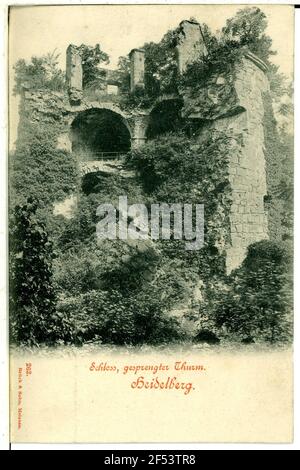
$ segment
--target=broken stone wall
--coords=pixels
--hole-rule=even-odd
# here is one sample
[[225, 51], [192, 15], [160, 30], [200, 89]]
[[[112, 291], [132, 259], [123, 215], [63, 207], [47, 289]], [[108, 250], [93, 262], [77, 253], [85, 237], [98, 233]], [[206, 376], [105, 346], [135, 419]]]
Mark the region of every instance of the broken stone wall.
[[198, 22], [190, 20], [189, 21], [185, 20], [180, 23], [177, 34], [177, 44], [176, 48], [177, 56], [178, 67], [179, 73], [184, 72], [188, 64], [192, 63], [193, 61], [197, 60], [202, 56], [207, 54], [207, 51], [202, 33], [200, 24]]
[[82, 87], [83, 77], [82, 62], [80, 53], [77, 47], [72, 44], [68, 46], [66, 54], [66, 78], [68, 89], [70, 101], [73, 103], [79, 103], [82, 98]]
[[232, 189], [232, 202], [230, 214], [230, 232], [231, 243], [227, 250], [227, 267], [229, 271], [239, 266], [245, 255], [247, 246], [252, 243], [268, 237], [268, 223], [264, 203], [264, 199], [268, 192], [267, 187], [266, 162], [264, 149], [265, 145], [264, 136], [264, 109], [263, 94], [269, 91], [269, 84], [265, 73], [249, 59], [244, 59], [235, 78], [234, 84], [240, 106], [246, 110], [236, 115], [216, 120], [214, 126], [218, 129], [234, 129], [242, 133], [243, 142], [239, 156], [234, 156], [229, 161], [229, 170]]
[[[276, 210], [269, 211], [265, 201], [270, 194], [270, 186], [274, 187], [276, 182], [270, 176], [275, 163], [270, 156], [266, 160], [265, 103], [270, 90], [264, 63], [252, 54], [246, 54], [236, 66], [231, 68], [225, 67], [223, 72], [218, 72], [208, 75], [198, 87], [188, 87], [180, 91], [183, 102], [182, 115], [183, 119], [203, 122], [203, 134], [215, 130], [242, 135], [239, 152], [233, 152], [229, 160], [229, 172], [232, 191], [232, 201], [230, 209], [229, 242], [226, 240], [227, 270], [231, 271], [242, 262], [248, 245], [254, 242], [270, 236], [280, 224]], [[70, 128], [75, 117], [84, 110], [95, 108], [109, 109], [123, 116], [130, 128], [132, 149], [145, 144], [150, 110], [133, 109], [121, 111], [115, 102], [104, 102], [100, 94], [96, 102], [82, 95], [82, 70], [76, 47], [71, 45], [67, 52], [67, 73], [69, 94], [39, 91], [25, 93], [23, 99], [25, 110], [32, 121], [47, 123], [57, 129], [57, 149], [67, 151], [72, 159], [72, 146]], [[201, 54], [206, 55], [206, 49], [199, 24], [191, 21], [183, 21], [179, 28], [177, 49], [179, 70], [183, 71], [189, 63]], [[132, 85], [143, 84], [144, 62], [144, 52], [136, 49], [131, 52], [132, 77]], [[69, 96], [74, 92], [74, 97]]]

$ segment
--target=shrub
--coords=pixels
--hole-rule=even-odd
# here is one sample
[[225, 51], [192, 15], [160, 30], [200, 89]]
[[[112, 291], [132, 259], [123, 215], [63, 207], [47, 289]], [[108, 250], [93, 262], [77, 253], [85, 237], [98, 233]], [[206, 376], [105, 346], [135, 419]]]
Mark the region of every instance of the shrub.
[[205, 247], [195, 252], [185, 250], [184, 242], [175, 240], [158, 240], [159, 247], [168, 258], [179, 258], [186, 261], [188, 266], [197, 266], [198, 271], [202, 278], [208, 279], [216, 273], [222, 274], [225, 268], [223, 248], [228, 236], [229, 228], [229, 214], [231, 202], [231, 191], [228, 170], [228, 155], [238, 155], [242, 144], [242, 139], [240, 135], [235, 133], [212, 131], [208, 138], [204, 138], [200, 142], [183, 134], [166, 134], [148, 142], [141, 148], [132, 150], [128, 157], [128, 164], [133, 166], [137, 171], [149, 202], [154, 203], [169, 201], [172, 194], [172, 202], [177, 203], [204, 204], [205, 210], [204, 230], [205, 234]]
[[228, 331], [237, 334], [244, 340], [265, 340], [272, 343], [289, 340], [291, 336], [292, 283], [290, 265], [291, 267], [291, 255], [284, 246], [274, 242], [264, 240], [250, 245], [245, 259], [240, 268], [233, 272], [228, 281], [228, 290], [223, 293], [223, 298], [216, 303], [215, 312], [215, 322], [218, 327], [225, 326]]
[[57, 341], [62, 340], [67, 343], [81, 344], [86, 341], [90, 340], [119, 345], [130, 344], [136, 345], [145, 343], [154, 344], [182, 339], [178, 321], [169, 317], [163, 312], [161, 301], [148, 293], [142, 292], [134, 297], [125, 297], [117, 290], [105, 291], [97, 291], [93, 290], [75, 297], [61, 299], [58, 306], [56, 327]]
[[106, 290], [114, 286], [115, 289], [128, 294], [139, 289], [152, 278], [159, 260], [159, 254], [149, 241], [138, 241], [134, 245], [122, 240], [103, 240], [97, 245], [96, 241], [83, 243], [61, 254], [59, 258], [55, 260], [55, 279], [58, 290], [68, 292], [74, 295], [92, 290], [96, 290], [100, 288]]
[[14, 67], [15, 73], [15, 82], [14, 91], [16, 94], [22, 92], [24, 86], [31, 90], [42, 89], [46, 89], [54, 91], [61, 91], [65, 89], [65, 76], [62, 70], [60, 70], [58, 66], [59, 60], [59, 53], [58, 55], [55, 50], [51, 53], [49, 53], [40, 57], [33, 56], [28, 64], [24, 59], [19, 59]]

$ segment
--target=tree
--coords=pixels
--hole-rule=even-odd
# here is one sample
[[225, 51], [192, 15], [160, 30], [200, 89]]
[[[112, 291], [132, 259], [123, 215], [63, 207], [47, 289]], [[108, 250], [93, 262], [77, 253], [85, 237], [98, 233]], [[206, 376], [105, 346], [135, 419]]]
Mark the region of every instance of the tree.
[[225, 41], [231, 41], [239, 43], [242, 46], [247, 46], [250, 50], [264, 61], [268, 62], [270, 55], [274, 55], [277, 53], [271, 50], [272, 43], [272, 39], [264, 33], [267, 27], [267, 21], [266, 16], [258, 7], [248, 7], [238, 11], [236, 15], [226, 21], [226, 25], [222, 30]]
[[152, 42], [144, 44], [143, 48], [145, 51], [145, 89], [149, 96], [157, 97], [161, 93], [173, 93], [177, 91], [177, 65], [175, 48], [176, 42], [176, 30], [171, 30], [167, 32], [159, 43], [154, 43]]
[[52, 261], [54, 257], [53, 249], [44, 225], [38, 219], [36, 214], [38, 207], [37, 201], [30, 197], [24, 205], [15, 207], [13, 231], [11, 238], [11, 301], [15, 338], [18, 343], [35, 344], [52, 341], [51, 327], [55, 310], [55, 294], [52, 283]]
[[54, 91], [60, 91], [64, 89], [65, 85], [65, 78], [63, 72], [58, 66], [59, 55], [55, 50], [51, 53], [49, 53], [40, 57], [33, 56], [28, 64], [23, 58], [18, 60], [14, 67], [15, 73], [15, 83], [14, 92], [15, 94], [20, 93], [24, 87], [30, 89], [30, 90], [43, 89], [47, 88]]
[[129, 92], [130, 88], [130, 60], [128, 56], [120, 56], [118, 62], [118, 70], [120, 73], [121, 84], [120, 87], [121, 92], [125, 92], [123, 93]]

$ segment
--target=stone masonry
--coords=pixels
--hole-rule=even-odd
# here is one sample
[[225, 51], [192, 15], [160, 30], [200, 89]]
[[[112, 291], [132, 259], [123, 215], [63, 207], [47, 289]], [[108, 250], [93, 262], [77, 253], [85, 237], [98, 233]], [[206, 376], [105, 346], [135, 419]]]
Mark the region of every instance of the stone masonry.
[[137, 87], [144, 87], [144, 67], [145, 55], [144, 50], [140, 49], [133, 49], [130, 53], [129, 55], [130, 59], [130, 88], [132, 92], [136, 90]]

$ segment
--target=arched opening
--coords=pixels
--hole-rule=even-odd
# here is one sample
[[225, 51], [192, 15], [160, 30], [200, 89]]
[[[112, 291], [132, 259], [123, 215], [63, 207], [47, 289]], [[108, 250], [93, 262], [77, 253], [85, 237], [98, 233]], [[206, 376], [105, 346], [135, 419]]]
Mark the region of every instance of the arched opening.
[[183, 105], [183, 101], [180, 98], [176, 99], [165, 100], [157, 104], [153, 109], [150, 114], [150, 118], [149, 123], [146, 134], [147, 139], [152, 139], [160, 135], [170, 132], [174, 132], [183, 129], [185, 124], [185, 120], [181, 116], [181, 109]]
[[117, 157], [119, 155], [127, 153], [130, 149], [131, 143], [131, 138], [128, 126], [124, 118], [115, 112], [107, 109], [98, 109], [95, 108], [78, 113], [71, 126], [72, 144], [72, 150], [82, 161], [91, 160], [98, 160]]

